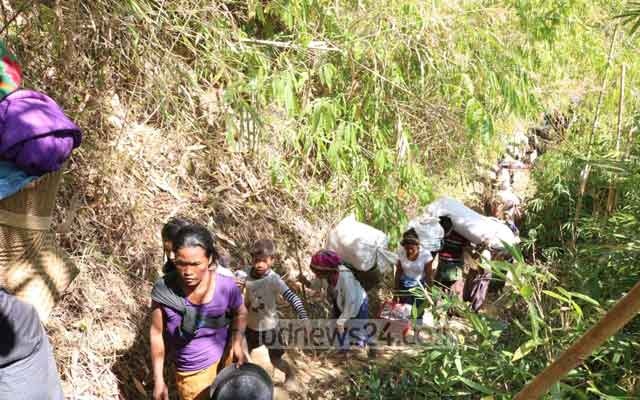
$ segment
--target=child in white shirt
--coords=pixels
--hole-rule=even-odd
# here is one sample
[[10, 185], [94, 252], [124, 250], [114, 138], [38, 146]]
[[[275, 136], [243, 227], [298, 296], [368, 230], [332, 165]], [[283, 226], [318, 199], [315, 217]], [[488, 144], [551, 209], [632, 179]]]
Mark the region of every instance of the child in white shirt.
[[[291, 305], [300, 319], [309, 319], [301, 300], [287, 285], [277, 273], [270, 270], [275, 260], [275, 244], [270, 240], [263, 240], [256, 241], [251, 252], [253, 265], [246, 270], [247, 275], [245, 283], [245, 302], [248, 309], [248, 314], [246, 336], [249, 352], [263, 344], [268, 348], [270, 360], [273, 365], [285, 373], [285, 385], [290, 385], [293, 380], [293, 371], [287, 362], [282, 359], [284, 352], [282, 338], [277, 329], [278, 325], [277, 306], [276, 301], [278, 296], [282, 295]], [[277, 336], [280, 346], [271, 347], [269, 346]]]

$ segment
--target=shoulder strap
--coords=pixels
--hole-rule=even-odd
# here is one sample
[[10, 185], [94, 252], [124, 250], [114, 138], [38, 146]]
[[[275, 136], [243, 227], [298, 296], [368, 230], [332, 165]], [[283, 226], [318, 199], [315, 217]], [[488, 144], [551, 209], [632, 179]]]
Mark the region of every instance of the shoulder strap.
[[182, 322], [180, 328], [180, 332], [181, 336], [188, 338], [196, 334], [197, 329], [203, 327], [215, 329], [224, 327], [230, 325], [231, 319], [225, 314], [214, 317], [204, 317], [197, 311], [195, 307], [187, 306], [185, 303], [184, 298], [177, 284], [177, 273], [171, 272], [157, 280], [153, 287], [151, 296], [154, 301], [174, 309], [180, 313], [182, 317]]
[[197, 333], [198, 328], [207, 328], [216, 329], [225, 327], [230, 325], [231, 319], [225, 314], [227, 313], [215, 317], [203, 316], [194, 306], [185, 306], [185, 311], [182, 315], [182, 322], [180, 328], [180, 335], [184, 338], [190, 338]]
[[180, 295], [180, 290], [177, 284], [177, 277], [174, 271], [166, 274], [155, 282], [151, 294], [152, 300], [174, 309], [182, 314], [184, 314], [186, 310], [186, 306], [184, 302], [184, 297]]
[[347, 262], [343, 261], [342, 263], [346, 268], [357, 276], [356, 274], [361, 273], [366, 273], [377, 270], [378, 266], [377, 264], [373, 266], [374, 267], [366, 271], [362, 271], [357, 269], [351, 264]]
[[219, 316], [213, 317], [207, 317], [203, 318], [201, 324], [198, 326], [203, 327], [210, 328], [214, 329], [221, 328], [228, 326], [231, 322], [231, 318], [225, 313], [225, 314]]

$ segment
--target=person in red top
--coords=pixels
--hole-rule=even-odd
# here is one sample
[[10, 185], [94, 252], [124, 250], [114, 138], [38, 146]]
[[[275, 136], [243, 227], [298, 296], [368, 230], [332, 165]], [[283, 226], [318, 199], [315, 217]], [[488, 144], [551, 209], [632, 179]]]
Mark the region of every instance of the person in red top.
[[448, 217], [442, 216], [439, 222], [444, 230], [444, 237], [441, 250], [438, 252], [439, 258], [437, 270], [435, 276], [435, 282], [448, 291], [458, 296], [461, 300], [463, 299], [464, 283], [463, 275], [464, 267], [464, 252], [465, 248], [470, 247], [470, 242], [454, 230], [452, 220]]
[[445, 216], [440, 218], [440, 224], [443, 228], [445, 233], [441, 250], [438, 252], [439, 256], [439, 260], [435, 278], [435, 281], [448, 292], [457, 296], [460, 300], [469, 302], [472, 310], [476, 312], [481, 308], [484, 303], [491, 278], [491, 272], [481, 268], [477, 269], [472, 269], [466, 279], [464, 275], [464, 252], [468, 250], [471, 246], [471, 242], [455, 231], [451, 219]]

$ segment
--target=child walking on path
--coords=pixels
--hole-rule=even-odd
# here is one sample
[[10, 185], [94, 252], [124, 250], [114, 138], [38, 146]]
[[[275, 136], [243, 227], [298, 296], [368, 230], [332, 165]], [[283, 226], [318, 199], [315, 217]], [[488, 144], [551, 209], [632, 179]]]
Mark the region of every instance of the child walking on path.
[[[301, 300], [287, 285], [277, 273], [271, 270], [275, 260], [276, 251], [274, 241], [262, 239], [256, 242], [253, 247], [251, 253], [253, 265], [246, 270], [247, 276], [245, 283], [245, 300], [248, 310], [248, 318], [246, 334], [248, 348], [249, 352], [263, 344], [267, 347], [271, 363], [285, 374], [285, 387], [289, 388], [293, 383], [293, 371], [288, 363], [282, 359], [284, 352], [282, 338], [278, 331], [277, 297], [281, 295], [284, 299], [288, 301], [297, 314], [299, 319], [307, 320], [308, 317]], [[280, 346], [269, 345], [276, 339]]]

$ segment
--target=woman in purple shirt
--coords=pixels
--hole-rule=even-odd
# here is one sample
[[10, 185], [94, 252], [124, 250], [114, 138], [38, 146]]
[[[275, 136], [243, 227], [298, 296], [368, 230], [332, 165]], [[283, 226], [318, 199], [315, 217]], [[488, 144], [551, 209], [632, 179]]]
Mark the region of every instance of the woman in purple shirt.
[[[232, 315], [232, 349], [239, 365], [246, 361], [242, 346], [246, 324], [247, 312], [240, 292], [233, 278], [216, 274], [216, 262], [218, 255], [213, 243], [213, 238], [207, 229], [200, 225], [195, 224], [181, 228], [176, 237], [173, 244], [175, 271], [160, 279], [154, 286], [150, 335], [152, 364], [154, 380], [153, 400], [168, 400], [168, 390], [164, 378], [164, 362], [167, 347], [171, 352], [176, 366], [176, 384], [181, 400], [193, 400], [208, 399], [208, 388], [215, 379], [218, 366], [229, 334], [229, 325], [226, 315]], [[175, 297], [174, 304], [169, 301], [159, 302], [157, 294], [162, 290], [168, 294], [165, 298]]]

